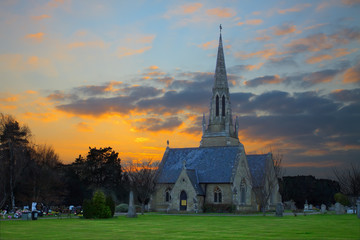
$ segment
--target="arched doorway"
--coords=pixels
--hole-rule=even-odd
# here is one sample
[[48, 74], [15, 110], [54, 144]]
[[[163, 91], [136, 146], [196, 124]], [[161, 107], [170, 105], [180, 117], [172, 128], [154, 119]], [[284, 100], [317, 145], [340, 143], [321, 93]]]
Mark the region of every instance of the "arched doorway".
[[187, 209], [187, 195], [185, 191], [181, 191], [180, 198], [180, 211], [186, 211]]

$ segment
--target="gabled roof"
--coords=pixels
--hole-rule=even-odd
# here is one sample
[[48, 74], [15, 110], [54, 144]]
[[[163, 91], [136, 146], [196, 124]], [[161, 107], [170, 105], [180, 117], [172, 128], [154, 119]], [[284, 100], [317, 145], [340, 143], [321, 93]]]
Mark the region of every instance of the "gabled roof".
[[268, 154], [262, 154], [258, 155], [246, 155], [248, 163], [248, 164], [252, 178], [253, 186], [255, 187], [259, 187], [263, 185], [265, 173], [266, 171], [266, 161], [268, 157]]
[[199, 195], [205, 195], [203, 190], [199, 184], [198, 177], [196, 171], [197, 170], [191, 169], [186, 169], [186, 172], [195, 190], [198, 196]]
[[182, 169], [184, 159], [186, 162], [186, 168], [196, 170], [197, 177], [199, 183], [227, 183], [231, 182], [232, 175], [233, 171], [232, 170], [235, 165], [236, 167], [237, 155], [241, 153], [239, 146], [233, 146], [231, 147], [212, 147], [190, 148], [178, 148], [172, 149], [168, 148], [164, 155], [162, 162], [159, 169], [157, 181], [159, 183], [175, 183]]

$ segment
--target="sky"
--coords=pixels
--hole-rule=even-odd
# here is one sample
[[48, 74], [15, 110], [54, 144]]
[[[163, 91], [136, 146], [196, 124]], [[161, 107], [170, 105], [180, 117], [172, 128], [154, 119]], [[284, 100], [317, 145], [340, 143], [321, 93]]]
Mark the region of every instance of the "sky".
[[239, 141], [244, 144], [247, 154], [278, 152], [282, 154], [286, 175], [314, 175], [318, 177], [332, 177], [333, 168], [345, 168], [360, 159], [360, 0], [334, 0], [290, 1], [280, 0], [258, 1], [250, 0], [232, 1], [146, 1], [36, 0], [1, 0], [0, 5], [0, 112], [14, 116], [20, 123], [28, 125], [32, 132], [34, 144], [46, 144], [53, 147], [64, 163], [72, 163], [79, 154], [86, 155], [90, 147], [112, 147], [123, 161], [161, 160], [169, 139], [170, 148], [198, 147], [201, 139], [201, 122], [203, 114], [208, 118], [219, 36], [219, 25], [222, 24], [222, 33], [233, 115], [239, 117]]

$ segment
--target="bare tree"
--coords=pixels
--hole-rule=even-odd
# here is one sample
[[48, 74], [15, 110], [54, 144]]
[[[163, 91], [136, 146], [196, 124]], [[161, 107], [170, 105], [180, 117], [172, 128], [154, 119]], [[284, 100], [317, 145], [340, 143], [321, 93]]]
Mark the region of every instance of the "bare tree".
[[131, 190], [133, 190], [137, 197], [137, 198], [141, 204], [141, 213], [144, 214], [144, 210], [145, 206], [149, 201], [151, 196], [155, 189], [155, 179], [156, 173], [159, 163], [160, 162], [152, 162], [152, 160], [149, 160], [138, 163], [131, 162], [125, 167], [126, 175], [128, 178]]
[[351, 163], [349, 167], [349, 168], [341, 170], [339, 169], [334, 168], [333, 171], [335, 177], [339, 183], [341, 192], [351, 198], [352, 203], [353, 205], [355, 200], [356, 202], [356, 198], [360, 196], [360, 164]]
[[265, 215], [267, 206], [269, 205], [270, 200], [273, 195], [275, 190], [278, 185], [278, 178], [281, 178], [283, 173], [282, 163], [283, 155], [279, 153], [275, 154], [270, 153], [266, 158], [263, 168], [258, 167], [255, 172], [248, 172], [249, 176], [248, 177], [252, 182], [252, 188], [254, 192], [256, 200], [260, 207], [260, 209], [263, 213], [264, 217]]
[[27, 156], [27, 146], [31, 133], [27, 126], [22, 126], [11, 116], [0, 113], [0, 151], [1, 149], [0, 161], [1, 167], [5, 170], [4, 174], [6, 183], [8, 190], [5, 189], [9, 194], [12, 209], [16, 208], [15, 207], [15, 188], [26, 165], [26, 162], [29, 160]]

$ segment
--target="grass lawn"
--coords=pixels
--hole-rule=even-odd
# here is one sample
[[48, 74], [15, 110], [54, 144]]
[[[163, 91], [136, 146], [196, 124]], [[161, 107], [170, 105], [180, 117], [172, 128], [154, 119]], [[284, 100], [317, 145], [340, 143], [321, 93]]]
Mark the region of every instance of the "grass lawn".
[[272, 216], [238, 216], [234, 215], [224, 216], [212, 216], [200, 215], [196, 216], [184, 215], [162, 215], [150, 214], [131, 219], [121, 216], [112, 219], [98, 220], [89, 220], [76, 218], [68, 219], [40, 219], [36, 221], [0, 221], [0, 239], [360, 239], [360, 219], [357, 219], [356, 215], [327, 215], [287, 216], [280, 218]]

